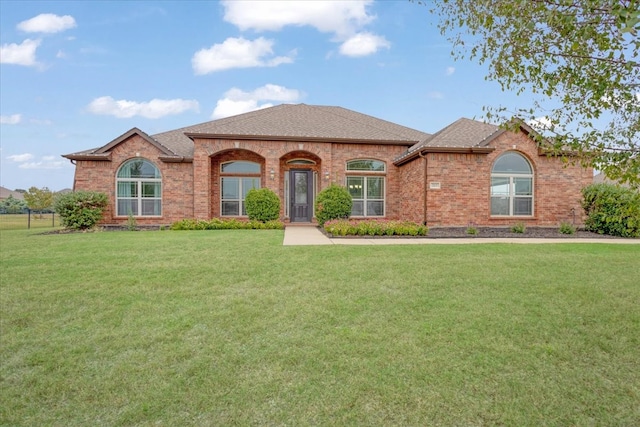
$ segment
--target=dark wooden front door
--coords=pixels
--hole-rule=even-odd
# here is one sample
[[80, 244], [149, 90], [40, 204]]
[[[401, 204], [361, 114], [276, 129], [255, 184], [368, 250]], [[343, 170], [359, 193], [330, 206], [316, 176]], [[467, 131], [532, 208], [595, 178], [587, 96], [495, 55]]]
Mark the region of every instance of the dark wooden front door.
[[311, 222], [312, 217], [313, 191], [312, 192], [313, 176], [312, 171], [308, 170], [290, 170], [290, 202], [291, 222]]

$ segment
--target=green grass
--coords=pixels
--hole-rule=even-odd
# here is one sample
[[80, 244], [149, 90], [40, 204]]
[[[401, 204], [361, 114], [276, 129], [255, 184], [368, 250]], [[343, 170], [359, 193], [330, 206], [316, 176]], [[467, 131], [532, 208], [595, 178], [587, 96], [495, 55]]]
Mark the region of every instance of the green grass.
[[54, 215], [50, 213], [42, 214], [38, 214], [32, 213], [29, 221], [29, 214], [0, 214], [0, 230], [25, 230], [29, 227], [36, 229], [60, 227], [60, 219], [59, 215]]
[[1, 254], [0, 324], [0, 426], [176, 425], [465, 425], [624, 425], [640, 425], [640, 246], [596, 244], [527, 245], [282, 246], [283, 231], [226, 230], [193, 232], [108, 232], [49, 235], [4, 230], [0, 236]]

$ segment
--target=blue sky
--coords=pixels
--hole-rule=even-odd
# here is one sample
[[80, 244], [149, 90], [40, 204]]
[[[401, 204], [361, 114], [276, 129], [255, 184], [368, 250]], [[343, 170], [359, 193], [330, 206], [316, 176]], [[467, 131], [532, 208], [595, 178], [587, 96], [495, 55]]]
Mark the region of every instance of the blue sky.
[[482, 118], [482, 105], [510, 107], [526, 106], [527, 100], [502, 91], [497, 83], [484, 81], [485, 69], [475, 62], [452, 60], [450, 43], [439, 32], [428, 8], [408, 1], [307, 1], [303, 2], [199, 1], [0, 1], [0, 185], [12, 189], [45, 186], [54, 191], [72, 187], [74, 166], [60, 155], [104, 145], [135, 126], [151, 134], [283, 103], [299, 103], [340, 106], [430, 133], [434, 133], [461, 117]]

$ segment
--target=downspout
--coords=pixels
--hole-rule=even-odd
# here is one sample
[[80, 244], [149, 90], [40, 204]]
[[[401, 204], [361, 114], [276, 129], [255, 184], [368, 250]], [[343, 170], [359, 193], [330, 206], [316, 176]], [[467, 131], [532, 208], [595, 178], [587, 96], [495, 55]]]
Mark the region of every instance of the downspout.
[[427, 185], [428, 169], [428, 156], [422, 154], [422, 152], [418, 152], [419, 156], [424, 159], [424, 188], [423, 192], [424, 196], [423, 221], [423, 225], [427, 225], [427, 212], [428, 206], [427, 199], [428, 189]]

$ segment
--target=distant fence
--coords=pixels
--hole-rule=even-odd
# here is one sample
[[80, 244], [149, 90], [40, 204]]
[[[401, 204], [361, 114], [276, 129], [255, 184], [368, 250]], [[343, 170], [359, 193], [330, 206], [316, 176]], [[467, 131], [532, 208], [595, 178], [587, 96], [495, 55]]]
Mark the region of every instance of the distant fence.
[[0, 229], [4, 230], [21, 229], [46, 228], [51, 228], [60, 227], [61, 225], [59, 216], [52, 212], [42, 212], [29, 210], [25, 213], [17, 214], [0, 214]]

